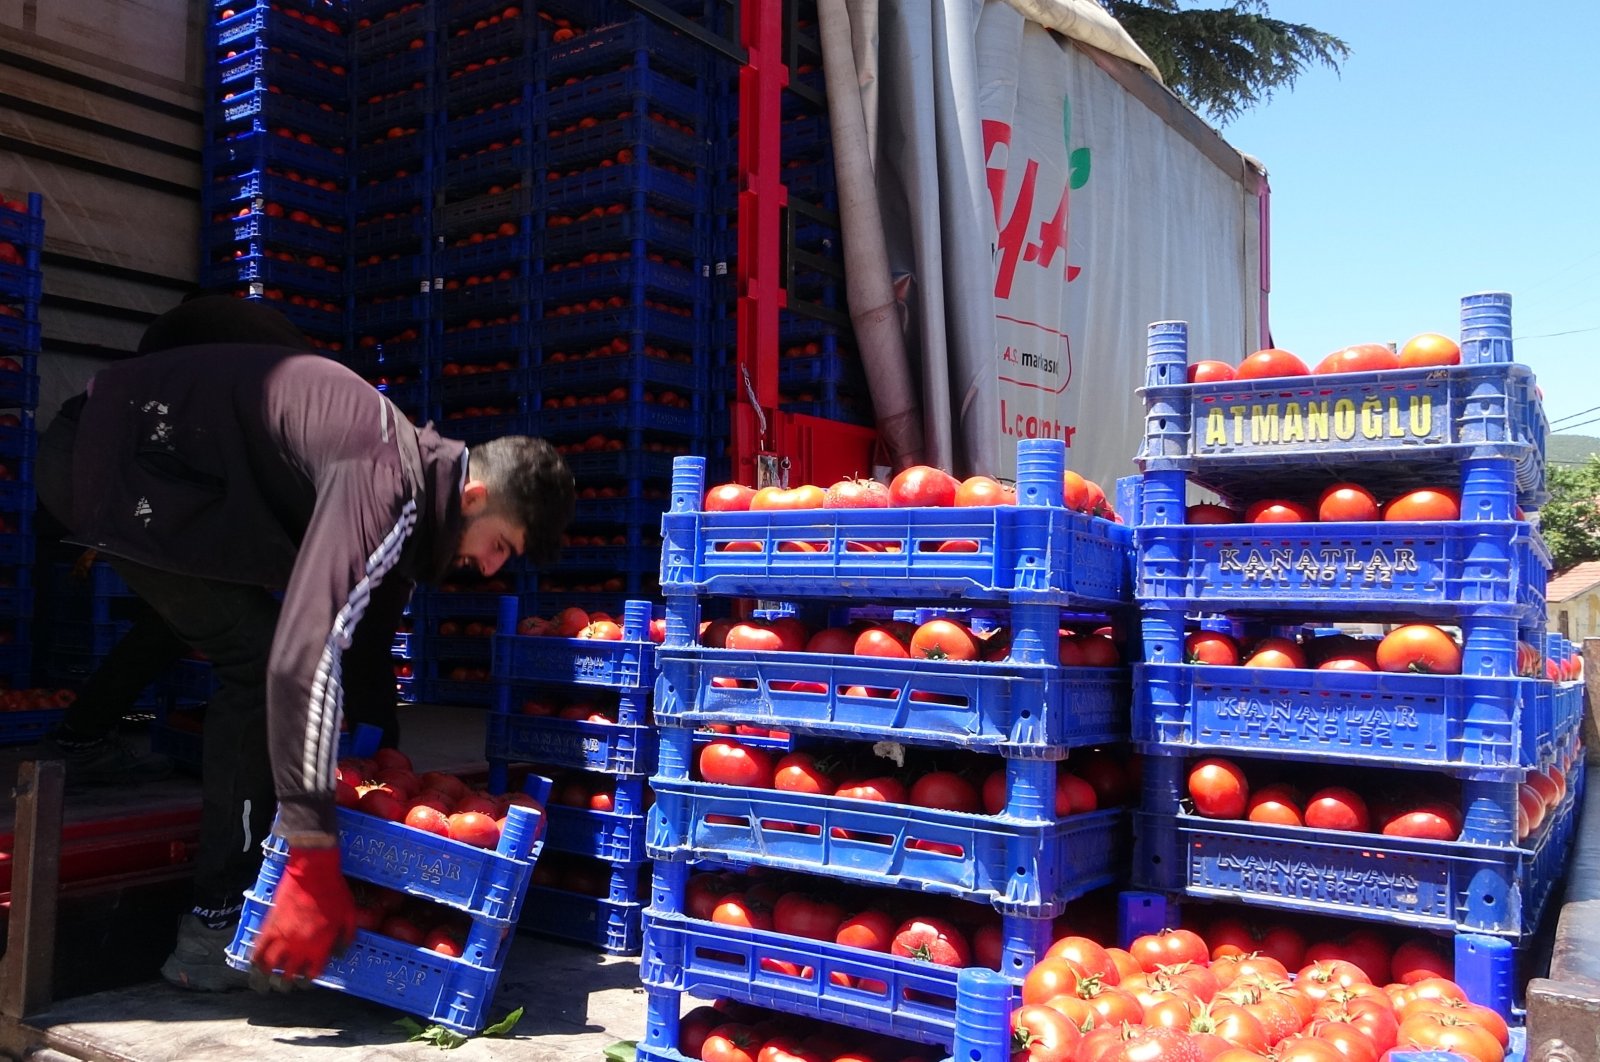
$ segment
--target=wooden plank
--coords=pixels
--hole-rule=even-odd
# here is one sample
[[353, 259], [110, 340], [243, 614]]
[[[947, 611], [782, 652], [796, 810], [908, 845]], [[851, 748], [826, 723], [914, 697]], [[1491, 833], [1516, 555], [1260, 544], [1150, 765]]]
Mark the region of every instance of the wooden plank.
[[0, 1014], [17, 1019], [48, 1008], [54, 969], [54, 947], [65, 771], [61, 760], [23, 762], [19, 771], [16, 789], [17, 817], [13, 854], [12, 900], [6, 954], [0, 961]]
[[1582, 736], [1590, 756], [1600, 752], [1600, 637], [1588, 637], [1583, 640], [1582, 651], [1585, 685], [1585, 707], [1581, 727]]

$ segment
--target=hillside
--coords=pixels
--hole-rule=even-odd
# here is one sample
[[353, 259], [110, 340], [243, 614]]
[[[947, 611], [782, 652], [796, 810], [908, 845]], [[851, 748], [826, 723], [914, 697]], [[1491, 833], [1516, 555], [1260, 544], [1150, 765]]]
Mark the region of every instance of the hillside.
[[1550, 434], [1547, 443], [1547, 462], [1554, 465], [1573, 465], [1585, 463], [1591, 455], [1600, 454], [1600, 437], [1574, 434]]

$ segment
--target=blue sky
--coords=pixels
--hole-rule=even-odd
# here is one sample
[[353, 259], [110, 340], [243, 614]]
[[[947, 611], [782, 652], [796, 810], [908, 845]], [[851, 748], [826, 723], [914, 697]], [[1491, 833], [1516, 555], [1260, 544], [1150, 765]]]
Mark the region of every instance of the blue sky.
[[1536, 370], [1552, 423], [1576, 425], [1578, 433], [1600, 435], [1600, 408], [1600, 386], [1600, 83], [1591, 71], [1594, 42], [1600, 38], [1600, 1], [1561, 0], [1529, 5], [1453, 0], [1270, 0], [1272, 17], [1316, 26], [1345, 40], [1352, 54], [1338, 74], [1318, 67], [1266, 104], [1221, 128], [1231, 145], [1265, 162], [1272, 187], [1272, 328], [1275, 342], [1311, 362], [1354, 342], [1401, 341], [1422, 330], [1458, 334], [1459, 297], [1482, 289], [1511, 291], [1516, 358]]

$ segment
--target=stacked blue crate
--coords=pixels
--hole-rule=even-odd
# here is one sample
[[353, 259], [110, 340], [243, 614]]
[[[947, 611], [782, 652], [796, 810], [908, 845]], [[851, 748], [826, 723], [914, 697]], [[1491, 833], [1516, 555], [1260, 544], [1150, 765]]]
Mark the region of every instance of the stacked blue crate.
[[538, 398], [535, 424], [575, 465], [585, 489], [561, 559], [526, 590], [537, 593], [539, 610], [549, 615], [568, 605], [616, 612], [623, 600], [656, 594], [660, 513], [664, 511], [673, 455], [705, 452], [710, 416], [713, 301], [710, 191], [714, 181], [713, 84], [707, 46], [636, 13], [604, 24], [573, 27], [540, 55], [547, 134], [543, 144], [544, 229], [541, 352], [530, 382]]
[[[1071, 747], [1126, 740], [1128, 675], [1122, 668], [1067, 670], [1056, 664], [1062, 610], [1103, 615], [1128, 603], [1130, 534], [1116, 524], [1070, 512], [1061, 503], [1066, 448], [1057, 441], [1029, 440], [1019, 445], [1019, 505], [976, 509], [903, 509], [703, 513], [704, 461], [678, 460], [670, 512], [664, 517], [662, 573], [667, 629], [656, 694], [660, 760], [646, 851], [655, 862], [651, 906], [646, 910], [642, 975], [649, 997], [649, 1019], [640, 1058], [675, 1059], [681, 994], [722, 995], [870, 1031], [958, 1047], [957, 1058], [1005, 1058], [1011, 1044], [1008, 1016], [1022, 976], [1051, 942], [1051, 921], [1071, 899], [1121, 878], [1126, 816], [1119, 808], [1055, 817], [1056, 769]], [[685, 909], [688, 868], [693, 861], [784, 870], [988, 903], [1002, 916], [1001, 974], [956, 969], [694, 918]], [[986, 752], [1004, 757], [1006, 801], [1002, 814], [989, 816], [698, 781], [693, 775], [695, 726], [739, 720], [780, 727], [794, 735]], [[1005, 662], [906, 661], [811, 653], [750, 653], [697, 646], [702, 599], [724, 595], [830, 603], [944, 604], [1009, 609], [1011, 653]], [[849, 542], [892, 543], [885, 551], [856, 551]], [[966, 1009], [980, 997], [989, 1001], [981, 1020]], [[791, 553], [782, 544], [798, 537], [813, 548]], [[950, 540], [972, 545], [976, 551], [939, 551]]]
[[[1532, 933], [1558, 882], [1571, 838], [1582, 757], [1574, 730], [1556, 718], [1564, 683], [1529, 675], [1528, 658], [1558, 658], [1566, 649], [1543, 635], [1548, 555], [1522, 512], [1543, 502], [1544, 417], [1530, 371], [1511, 360], [1509, 295], [1485, 294], [1463, 299], [1460, 366], [1188, 385], [1186, 329], [1178, 322], [1151, 325], [1135, 586], [1141, 610], [1146, 655], [1135, 676], [1134, 737], [1146, 756], [1135, 882], [1163, 892], [1432, 929], [1456, 940], [1456, 954], [1505, 953]], [[1326, 831], [1201, 817], [1188, 804], [1185, 777], [1194, 759], [1224, 755], [1259, 777], [1286, 763], [1305, 774], [1326, 766], [1356, 786], [1364, 776], [1460, 797], [1460, 838], [1444, 841]], [[1463, 673], [1435, 675], [1215, 666], [1185, 662], [1185, 637], [1203, 615], [1222, 614], [1261, 633], [1283, 633], [1290, 622], [1439, 622], [1461, 629]], [[1426, 486], [1460, 492], [1460, 521], [1186, 525], [1185, 492], [1197, 486], [1240, 505], [1266, 496], [1301, 500], [1340, 480], [1358, 482], [1383, 499]], [[1579, 771], [1564, 797], [1530, 830], [1519, 829], [1519, 787], [1531, 773]], [[1501, 991], [1488, 1001], [1509, 1014], [1510, 994]]]
[[348, 152], [350, 122], [348, 20], [344, 5], [315, 0], [239, 5], [219, 0], [209, 5], [201, 277], [206, 286], [268, 301], [300, 327], [315, 348], [338, 356], [348, 343]]
[[[14, 688], [28, 687], [32, 669], [31, 619], [33, 614], [31, 575], [34, 552], [34, 460], [37, 441], [34, 418], [38, 399], [39, 305], [42, 294], [41, 256], [44, 236], [43, 199], [36, 192], [23, 201], [0, 198], [0, 634], [0, 683]], [[4, 740], [5, 718], [0, 712], [0, 740]]]
[[[445, 916], [437, 933], [454, 923], [462, 934], [448, 949], [428, 941], [411, 942], [370, 929], [357, 929], [353, 943], [314, 980], [317, 985], [396, 1008], [470, 1037], [484, 1029], [531, 879], [544, 845], [545, 824], [539, 808], [511, 806], [495, 849], [480, 848], [342, 807], [338, 813], [342, 868], [347, 877], [421, 901]], [[269, 838], [259, 880], [245, 895], [240, 923], [226, 953], [230, 965], [246, 971], [287, 863], [288, 849], [279, 838]], [[549, 797], [549, 780], [531, 776], [526, 791], [541, 804]]]
[[613, 955], [639, 952], [645, 868], [646, 780], [656, 767], [656, 736], [649, 711], [656, 678], [655, 645], [648, 637], [652, 606], [646, 601], [629, 601], [619, 619], [620, 640], [521, 635], [518, 598], [503, 597], [492, 670], [496, 686], [495, 710], [488, 717], [486, 748], [492, 793], [506, 788], [508, 763], [534, 763], [540, 771], [564, 770], [549, 808], [548, 850], [594, 861], [605, 878], [602, 896], [562, 889], [560, 880], [535, 885], [521, 923], [522, 929], [597, 946]]
[[352, 188], [352, 351], [347, 363], [385, 393], [408, 417], [420, 423], [429, 416], [428, 367], [433, 270], [432, 205], [435, 184], [438, 117], [438, 35], [434, 8], [387, 0], [363, 0], [351, 7], [353, 111]]

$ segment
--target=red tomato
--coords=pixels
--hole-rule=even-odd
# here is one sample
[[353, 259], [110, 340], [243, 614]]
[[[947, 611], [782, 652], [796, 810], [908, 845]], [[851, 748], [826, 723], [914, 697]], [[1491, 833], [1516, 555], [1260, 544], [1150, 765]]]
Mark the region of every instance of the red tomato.
[[777, 790], [825, 795], [831, 795], [836, 787], [834, 780], [818, 765], [809, 753], [789, 753], [777, 762], [771, 787]]
[[724, 647], [731, 649], [754, 651], [780, 651], [784, 648], [782, 634], [763, 621], [752, 621], [732, 625], [725, 634]]
[[1185, 663], [1225, 666], [1237, 666], [1240, 662], [1240, 651], [1237, 641], [1228, 634], [1214, 631], [1201, 630], [1188, 633], [1185, 640]]
[[1082, 1035], [1078, 1027], [1060, 1012], [1042, 1005], [1024, 1005], [1012, 1014], [1012, 1062], [1074, 1062]]
[[1395, 948], [1392, 958], [1391, 975], [1395, 981], [1409, 985], [1428, 978], [1449, 978], [1453, 976], [1453, 962], [1448, 954], [1429, 941], [1414, 939], [1403, 942]]
[[969, 629], [950, 620], [934, 619], [919, 626], [910, 641], [909, 654], [911, 659], [970, 661], [978, 659], [978, 645]]
[[751, 511], [792, 510], [818, 509], [824, 507], [825, 493], [819, 486], [807, 484], [791, 488], [784, 488], [773, 486], [764, 487], [754, 493], [749, 506]]
[[1291, 787], [1281, 783], [1267, 786], [1251, 794], [1245, 810], [1245, 816], [1248, 821], [1279, 825], [1304, 826], [1304, 817]]
[[1175, 929], [1156, 934], [1148, 934], [1135, 939], [1128, 949], [1144, 971], [1151, 972], [1162, 966], [1188, 962], [1207, 967], [1210, 961], [1209, 950], [1202, 939], [1191, 930]]
[[1064, 817], [1096, 811], [1099, 805], [1098, 796], [1093, 787], [1084, 778], [1065, 770], [1060, 770], [1057, 775], [1054, 800], [1054, 809], [1057, 817]]
[[1317, 519], [1315, 511], [1310, 507], [1302, 503], [1283, 499], [1263, 499], [1252, 504], [1246, 509], [1245, 522], [1253, 524], [1260, 523], [1296, 523], [1313, 522]]
[[[1212, 968], [1218, 972], [1219, 977], [1231, 977], [1237, 973], [1237, 960], [1256, 951], [1256, 937], [1243, 919], [1232, 916], [1222, 916], [1209, 923], [1204, 934], [1211, 949]], [[1223, 966], [1220, 960], [1230, 960], [1230, 965]]]
[[1382, 639], [1377, 648], [1377, 662], [1380, 670], [1387, 672], [1415, 672], [1427, 674], [1460, 674], [1462, 657], [1460, 648], [1451, 637], [1437, 627], [1425, 624], [1412, 624], [1399, 627]]
[[857, 508], [883, 508], [889, 505], [889, 490], [876, 480], [861, 478], [849, 478], [836, 482], [825, 491], [823, 507], [830, 509]]
[[747, 511], [756, 492], [753, 488], [734, 483], [725, 483], [712, 488], [706, 493], [703, 505], [706, 512], [717, 512]]
[[897, 928], [890, 954], [949, 967], [965, 967], [971, 964], [970, 949], [964, 936], [956, 926], [940, 918], [927, 917], [908, 919]]
[[1292, 669], [1305, 668], [1307, 663], [1304, 653], [1299, 645], [1285, 638], [1269, 637], [1256, 642], [1243, 666], [1262, 668], [1288, 668]]
[[711, 922], [737, 927], [771, 931], [773, 927], [771, 909], [749, 894], [735, 894], [725, 895], [712, 911]]
[[1458, 838], [1460, 830], [1459, 826], [1437, 810], [1418, 809], [1399, 813], [1390, 817], [1383, 825], [1381, 831], [1383, 835], [1445, 841], [1452, 841]]
[[710, 742], [701, 749], [698, 761], [701, 778], [712, 783], [759, 788], [770, 788], [773, 776], [773, 767], [769, 756], [764, 750], [746, 747], [736, 741], [719, 738]]
[[1305, 937], [1297, 930], [1289, 926], [1278, 925], [1269, 928], [1261, 937], [1258, 949], [1262, 955], [1275, 959], [1287, 969], [1294, 970], [1302, 967], [1306, 946]]
[[1195, 763], [1188, 774], [1187, 791], [1196, 813], [1206, 818], [1235, 819], [1243, 816], [1249, 793], [1248, 783], [1242, 770], [1231, 761], [1219, 758], [1208, 758]]
[[857, 913], [843, 920], [838, 927], [834, 939], [838, 944], [870, 951], [886, 953], [890, 951], [896, 934], [896, 922], [887, 914], [877, 909], [869, 909]]
[[1276, 348], [1266, 348], [1257, 351], [1245, 358], [1235, 371], [1235, 378], [1241, 380], [1299, 376], [1310, 375], [1305, 363], [1288, 351]]
[[1419, 521], [1433, 522], [1458, 520], [1462, 517], [1459, 492], [1442, 488], [1420, 488], [1401, 495], [1389, 501], [1384, 508], [1382, 518], [1386, 521], [1404, 522]]
[[1201, 1062], [1201, 1056], [1198, 1048], [1186, 1032], [1167, 1028], [1146, 1026], [1133, 1028], [1119, 1047], [1104, 1058], [1101, 1062]]
[[1054, 941], [1045, 954], [1045, 958], [1062, 958], [1074, 963], [1087, 974], [1099, 977], [1104, 984], [1115, 985], [1120, 982], [1120, 975], [1111, 955], [1106, 948], [1088, 937], [1069, 935]]
[[1186, 513], [1186, 523], [1192, 525], [1234, 524], [1242, 522], [1240, 514], [1233, 510], [1221, 505], [1209, 503], [1200, 503], [1188, 506]]
[[1412, 337], [1402, 347], [1398, 355], [1399, 367], [1406, 368], [1433, 366], [1448, 366], [1460, 364], [1461, 350], [1455, 341], [1439, 333], [1425, 332]]
[[880, 776], [862, 780], [852, 780], [841, 783], [835, 794], [839, 798], [902, 804], [907, 802], [908, 796], [905, 786], [896, 779], [888, 776]]
[[1318, 375], [1325, 374], [1382, 371], [1392, 370], [1400, 367], [1399, 357], [1387, 345], [1372, 343], [1354, 345], [1329, 354], [1318, 365], [1313, 373]]
[[910, 655], [907, 643], [897, 638], [888, 630], [882, 627], [871, 627], [858, 635], [853, 647], [853, 655], [881, 657], [897, 659], [908, 659]]
[[756, 1062], [763, 1042], [750, 1027], [740, 1024], [728, 1023], [712, 1029], [703, 1042], [701, 1050], [697, 1057], [704, 1062]]
[[846, 916], [844, 909], [832, 901], [800, 892], [790, 892], [780, 896], [772, 911], [773, 928], [776, 932], [805, 938], [832, 942]]
[[1379, 507], [1376, 499], [1372, 493], [1359, 485], [1351, 483], [1336, 483], [1326, 488], [1318, 499], [1317, 520], [1324, 522], [1375, 521], [1379, 519]]
[[976, 788], [960, 775], [949, 771], [935, 771], [923, 775], [914, 782], [909, 793], [909, 803], [915, 806], [965, 813], [979, 813], [981, 806], [980, 796]]
[[805, 652], [844, 655], [853, 654], [858, 632], [846, 627], [831, 627], [819, 631], [808, 640], [804, 648]]
[[1086, 511], [1090, 495], [1088, 481], [1078, 473], [1069, 469], [1064, 471], [1063, 480], [1063, 492], [1064, 506], [1070, 510], [1082, 512]]
[[1361, 832], [1370, 831], [1370, 816], [1364, 800], [1349, 788], [1335, 786], [1324, 788], [1313, 794], [1307, 803], [1304, 812], [1305, 825], [1309, 828]]
[[1117, 807], [1128, 803], [1132, 792], [1133, 783], [1126, 765], [1112, 753], [1102, 750], [1094, 750], [1080, 756], [1075, 753], [1068, 762], [1070, 770], [1088, 782], [1095, 792], [1098, 806], [1102, 808]]
[[708, 1005], [697, 1007], [681, 1017], [679, 1023], [678, 1052], [686, 1058], [695, 1059], [700, 1057], [704, 1043], [714, 1029], [726, 1023], [726, 1016], [714, 1007]]
[[1475, 1062], [1503, 1062], [1504, 1050], [1494, 1034], [1476, 1023], [1447, 1014], [1424, 1013], [1402, 1020], [1397, 1035], [1397, 1048], [1422, 1050], [1456, 1052]]
[[1187, 372], [1187, 383], [1202, 383], [1225, 382], [1235, 379], [1235, 370], [1230, 364], [1216, 360], [1203, 360], [1189, 364]]
[[960, 483], [955, 494], [954, 503], [956, 507], [980, 507], [1010, 505], [1016, 504], [1016, 488], [1000, 483], [989, 476], [972, 476]]
[[1121, 655], [1110, 635], [1092, 633], [1075, 638], [1084, 666], [1091, 667], [1114, 667], [1122, 664]]
[[1286, 1038], [1276, 1045], [1273, 1056], [1278, 1062], [1346, 1062], [1345, 1057], [1333, 1043], [1315, 1037], [1302, 1035]]
[[1048, 953], [1029, 970], [1022, 983], [1022, 1000], [1024, 1004], [1041, 1003], [1059, 996], [1071, 996], [1078, 995], [1080, 981], [1088, 976], [1087, 971], [1075, 962], [1060, 956], [1051, 957]]
[[954, 504], [959, 482], [952, 476], [942, 470], [925, 465], [914, 465], [902, 471], [894, 477], [889, 486], [890, 505], [905, 507], [948, 507]]

